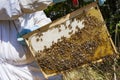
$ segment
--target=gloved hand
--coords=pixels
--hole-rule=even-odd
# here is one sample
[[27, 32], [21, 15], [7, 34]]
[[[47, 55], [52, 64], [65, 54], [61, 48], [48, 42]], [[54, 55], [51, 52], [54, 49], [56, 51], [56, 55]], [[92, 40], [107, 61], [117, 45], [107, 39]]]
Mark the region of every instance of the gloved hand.
[[99, 5], [102, 6], [106, 0], [98, 0]]
[[24, 36], [26, 34], [31, 32], [39, 28], [39, 26], [35, 25], [35, 26], [27, 28], [21, 29], [23, 30], [19, 33], [18, 33], [17, 37], [17, 41], [21, 44], [25, 46], [26, 45], [25, 40], [21, 37]]
[[26, 45], [26, 44], [23, 38], [21, 37], [24, 35], [30, 32], [32, 32], [28, 29], [24, 29], [19, 33], [17, 35], [17, 40], [20, 44], [25, 45]]
[[[98, 0], [98, 3], [101, 7], [103, 5], [106, 0]], [[97, 0], [84, 0], [84, 2], [95, 1]]]
[[58, 3], [66, 1], [67, 0], [53, 0], [53, 3]]

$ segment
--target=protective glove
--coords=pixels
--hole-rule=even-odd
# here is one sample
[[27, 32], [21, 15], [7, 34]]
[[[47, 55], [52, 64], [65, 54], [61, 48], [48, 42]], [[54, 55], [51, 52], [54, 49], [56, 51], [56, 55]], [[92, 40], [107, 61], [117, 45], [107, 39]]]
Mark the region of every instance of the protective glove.
[[66, 1], [67, 0], [53, 0], [53, 3], [58, 3]]
[[24, 36], [24, 35], [29, 33], [39, 28], [39, 26], [35, 25], [35, 26], [27, 28], [21, 29], [23, 30], [19, 33], [18, 33], [17, 37], [17, 41], [21, 44], [25, 46], [26, 45], [25, 41], [22, 36]]
[[[106, 0], [98, 0], [98, 3], [101, 7], [103, 5]], [[84, 0], [84, 2], [95, 1], [97, 0]]]
[[98, 0], [99, 5], [102, 6], [106, 0]]

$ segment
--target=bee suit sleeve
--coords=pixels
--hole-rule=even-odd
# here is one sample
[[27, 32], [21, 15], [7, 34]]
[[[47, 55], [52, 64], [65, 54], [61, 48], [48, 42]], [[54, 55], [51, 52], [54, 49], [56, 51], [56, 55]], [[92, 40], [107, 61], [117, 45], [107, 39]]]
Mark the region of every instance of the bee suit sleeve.
[[48, 7], [46, 6], [53, 4], [53, 0], [0, 0], [0, 3], [2, 3], [0, 6], [0, 20], [11, 20], [16, 19], [20, 16], [26, 13], [31, 13], [37, 11], [44, 10], [44, 9]]

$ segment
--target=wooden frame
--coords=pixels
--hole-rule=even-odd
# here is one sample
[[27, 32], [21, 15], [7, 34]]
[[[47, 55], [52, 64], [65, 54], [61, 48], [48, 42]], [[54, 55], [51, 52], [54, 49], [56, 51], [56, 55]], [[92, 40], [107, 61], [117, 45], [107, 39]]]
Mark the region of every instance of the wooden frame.
[[[83, 45], [85, 46], [81, 46], [80, 49], [86, 49], [81, 51], [84, 53], [86, 60], [88, 60], [88, 62], [90, 62], [98, 60], [106, 56], [108, 56], [112, 55], [117, 52], [115, 47], [110, 36], [106, 26], [104, 22], [104, 20], [102, 16], [98, 6], [96, 2], [94, 2], [92, 3], [69, 14], [59, 19], [54, 21], [51, 23], [36, 30], [23, 36], [30, 50], [33, 55], [34, 56], [37, 62], [39, 62], [38, 59], [36, 59], [36, 55], [38, 54], [42, 55], [39, 57], [42, 58], [48, 55], [45, 50], [45, 48], [50, 48], [50, 50], [54, 40], [54, 43], [58, 43], [62, 41], [62, 40], [58, 38], [61, 38], [63, 36], [68, 38], [72, 38], [70, 37], [75, 34], [76, 30], [82, 32], [81, 35], [83, 34], [84, 35], [84, 39], [83, 36], [82, 37], [83, 39], [79, 39], [79, 41], [77, 37], [77, 42], [80, 42], [77, 44]], [[40, 69], [46, 78], [47, 78], [54, 75], [59, 74], [57, 73], [61, 72], [65, 70], [57, 71], [53, 71], [46, 68], [46, 69], [43, 69], [39, 63], [38, 64], [40, 67]], [[85, 45], [87, 44], [92, 45], [87, 42], [91, 42], [95, 44], [94, 45], [96, 44], [96, 48], [94, 49], [94, 53], [89, 51], [92, 49], [91, 48], [91, 46], [89, 49], [85, 48], [89, 45]], [[85, 61], [80, 65], [87, 64], [87, 61]], [[88, 49], [88, 53], [92, 53], [91, 54], [87, 54], [86, 50], [87, 51]], [[65, 30], [65, 26], [67, 26], [67, 30]], [[70, 28], [72, 28], [73, 29], [71, 33]], [[80, 28], [78, 29], [77, 30], [77, 25]], [[67, 41], [70, 41], [70, 39], [67, 39]], [[70, 68], [66, 70], [70, 70], [72, 68]], [[88, 18], [92, 20], [90, 20], [86, 19]], [[84, 21], [89, 21], [88, 23]], [[57, 30], [55, 29], [58, 29], [58, 32], [56, 32]], [[71, 27], [69, 28], [69, 26], [73, 26]], [[60, 37], [58, 36], [56, 35], [60, 35]], [[66, 60], [64, 57], [62, 58]], [[69, 57], [65, 57], [68, 58], [69, 61]], [[43, 36], [42, 38], [39, 37]], [[48, 73], [47, 74], [47, 69], [48, 71]], [[47, 37], [43, 37], [44, 36], [46, 36]], [[70, 53], [69, 51], [68, 55]], [[87, 27], [84, 26], [89, 26]], [[69, 35], [67, 34], [70, 33]], [[93, 42], [95, 41], [96, 43]], [[93, 23], [92, 22], [93, 19]], [[93, 24], [93, 28], [92, 27]], [[51, 39], [50, 37], [51, 35]], [[56, 38], [57, 36], [57, 40]], [[93, 46], [92, 48], [94, 48]], [[53, 56], [52, 54], [51, 56]], [[60, 59], [62, 59], [61, 57]], [[40, 60], [42, 60], [41, 58]], [[78, 67], [77, 65], [76, 67]], [[50, 40], [47, 40], [48, 39]]]

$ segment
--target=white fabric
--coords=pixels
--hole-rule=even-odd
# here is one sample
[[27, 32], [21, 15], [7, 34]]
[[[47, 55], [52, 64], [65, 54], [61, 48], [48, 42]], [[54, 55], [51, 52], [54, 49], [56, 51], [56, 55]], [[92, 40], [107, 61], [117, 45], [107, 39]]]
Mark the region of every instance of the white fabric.
[[42, 10], [46, 8], [47, 8], [48, 5], [52, 4], [53, 0], [19, 0], [20, 2], [22, 11], [26, 13], [28, 13], [38, 10], [36, 11], [41, 10]]
[[16, 15], [21, 15], [21, 13], [22, 15], [21, 10], [18, 0], [0, 0], [0, 4], [1, 2], [0, 7], [0, 20], [8, 20], [12, 18]]
[[39, 68], [31, 64], [27, 65], [16, 66], [8, 64], [9, 63], [3, 63], [5, 62], [1, 63], [0, 64], [0, 80], [46, 80], [43, 75], [44, 74], [40, 73]]
[[19, 21], [22, 23], [20, 24], [22, 28], [26, 28], [33, 27], [35, 25], [39, 25], [37, 26], [41, 27], [51, 22], [51, 19], [46, 17], [45, 13], [43, 11], [39, 11], [28, 15], [23, 15], [23, 17], [21, 17], [20, 16]]
[[[29, 28], [34, 26], [35, 25], [39, 25], [40, 27], [47, 24], [51, 22], [52, 21], [48, 18], [46, 16], [43, 11], [39, 11], [31, 14], [23, 14], [25, 13], [33, 11], [37, 11], [38, 10], [43, 9], [47, 6], [53, 1], [51, 0], [4, 0], [0, 0], [1, 5], [0, 6], [0, 80], [45, 80], [44, 76], [40, 73], [39, 68], [33, 63], [34, 59], [29, 50], [29, 49], [25, 47], [27, 46], [23, 46], [17, 42], [17, 35], [22, 29], [23, 28]], [[32, 1], [32, 3], [30, 4], [26, 4], [30, 2], [30, 1]], [[39, 8], [38, 4], [39, 5], [41, 5], [39, 6], [43, 8]], [[53, 79], [49, 79], [51, 80], [55, 80], [54, 77]], [[45, 4], [44, 6], [40, 6], [43, 4]], [[22, 1], [25, 3], [23, 5]], [[21, 16], [20, 18], [18, 19], [19, 16]], [[40, 4], [38, 3], [39, 1], [40, 3]], [[28, 7], [31, 6], [33, 7]], [[22, 16], [20, 15], [24, 15]], [[58, 79], [57, 77], [56, 79]], [[27, 2], [24, 2], [25, 1]], [[27, 5], [24, 5], [25, 4]], [[26, 10], [28, 11], [25, 11]], [[12, 20], [13, 19], [15, 20]]]
[[[37, 75], [35, 74], [40, 75], [42, 75], [37, 71], [36, 73], [35, 69], [33, 70], [34, 67], [30, 65], [32, 64], [29, 63], [32, 63], [34, 59], [33, 58], [29, 50], [24, 46], [23, 46], [17, 42], [17, 35], [20, 30], [25, 27], [31, 27], [36, 24], [39, 24], [43, 26], [44, 25], [51, 22], [52, 21], [48, 18], [46, 16], [43, 11], [41, 11], [31, 14], [27, 14], [17, 20], [9, 21], [10, 20], [0, 21], [0, 80], [44, 80], [43, 77], [39, 76], [35, 77]], [[34, 77], [39, 79], [32, 79], [35, 78]], [[46, 23], [41, 23], [44, 22]]]
[[11, 20], [16, 19], [20, 16], [26, 13], [31, 13], [39, 10], [43, 10], [43, 9], [47, 8], [48, 5], [52, 4], [53, 0], [0, 0], [0, 4], [1, 2], [0, 7], [0, 20]]
[[[26, 48], [17, 42], [16, 38], [17, 38], [18, 31], [20, 28], [21, 27], [17, 25], [16, 27], [15, 24], [16, 26], [15, 22], [13, 21], [0, 21], [0, 59], [2, 59], [6, 62], [9, 62], [11, 64], [19, 64], [17, 63], [21, 64], [28, 63], [29, 60], [31, 63], [31, 59], [33, 62], [32, 57], [30, 54], [30, 51]], [[27, 62], [26, 60], [27, 58]]]

